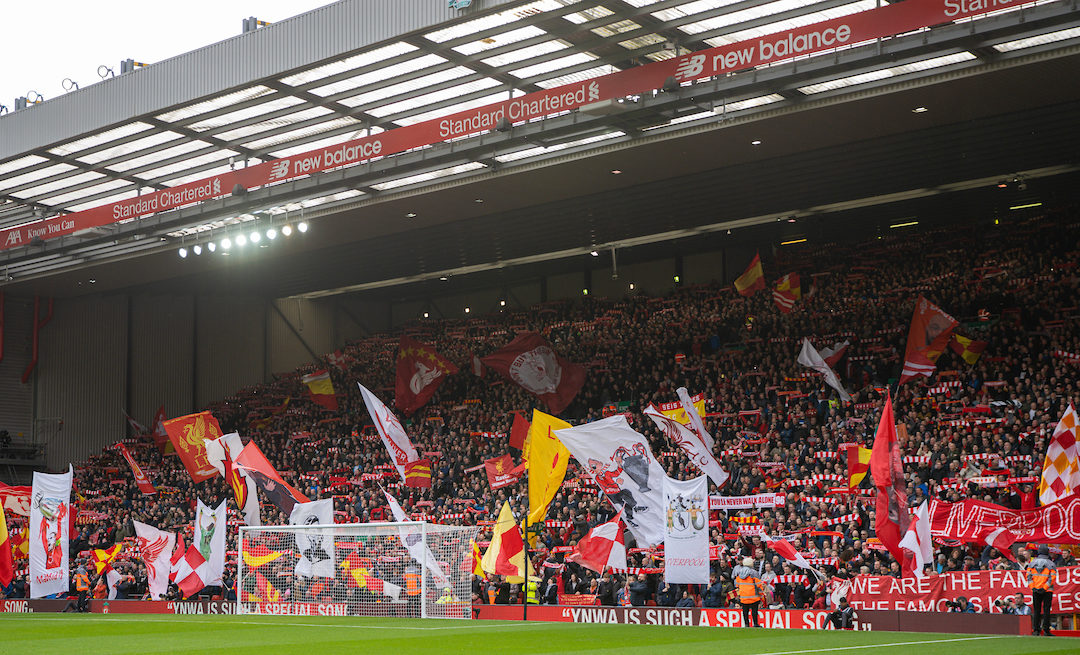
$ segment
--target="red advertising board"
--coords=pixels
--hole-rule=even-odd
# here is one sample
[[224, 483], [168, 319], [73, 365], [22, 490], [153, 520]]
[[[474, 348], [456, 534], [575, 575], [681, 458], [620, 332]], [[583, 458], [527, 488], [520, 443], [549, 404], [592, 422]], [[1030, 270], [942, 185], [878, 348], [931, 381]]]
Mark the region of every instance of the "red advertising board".
[[668, 78], [687, 82], [886, 37], [1018, 5], [1020, 0], [990, 0], [986, 2], [965, 2], [961, 0], [910, 0], [702, 51], [550, 89], [546, 89], [474, 109], [283, 158], [109, 204], [0, 231], [0, 250], [27, 245], [36, 237], [45, 240], [128, 219], [142, 217], [230, 194], [235, 184], [250, 189], [398, 153], [428, 145], [492, 130], [502, 118], [518, 123], [590, 104], [634, 95], [661, 88]]

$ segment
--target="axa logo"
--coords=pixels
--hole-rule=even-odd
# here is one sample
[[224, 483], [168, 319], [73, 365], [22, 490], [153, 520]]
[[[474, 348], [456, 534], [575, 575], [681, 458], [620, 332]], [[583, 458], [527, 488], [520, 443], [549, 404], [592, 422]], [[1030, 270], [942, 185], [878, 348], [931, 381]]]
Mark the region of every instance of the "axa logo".
[[600, 89], [599, 85], [596, 81], [592, 81], [588, 87], [588, 97], [590, 102], [594, 101], [598, 101], [600, 96]]
[[13, 230], [8, 233], [5, 243], [5, 247], [9, 247], [15, 245], [22, 244], [22, 235], [21, 231], [17, 230]]
[[677, 68], [675, 73], [675, 77], [680, 80], [689, 80], [694, 79], [701, 75], [703, 71], [706, 58], [705, 55], [697, 54], [684, 59]]

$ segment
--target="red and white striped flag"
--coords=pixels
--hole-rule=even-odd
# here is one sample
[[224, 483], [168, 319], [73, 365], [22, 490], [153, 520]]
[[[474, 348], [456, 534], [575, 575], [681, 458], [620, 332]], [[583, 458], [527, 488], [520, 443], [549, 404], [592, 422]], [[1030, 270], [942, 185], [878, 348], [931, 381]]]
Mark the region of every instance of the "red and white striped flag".
[[615, 569], [625, 569], [627, 565], [624, 532], [622, 525], [622, 510], [614, 519], [593, 528], [577, 543], [572, 552], [565, 557], [566, 561], [575, 562], [588, 569], [601, 573], [606, 566]]
[[[927, 501], [923, 502], [917, 509], [904, 537], [900, 542], [900, 548], [912, 552], [912, 558], [904, 558], [905, 574], [911, 573], [920, 578], [924, 576], [924, 567], [933, 562], [933, 549], [931, 541], [931, 529]], [[907, 566], [911, 566], [911, 570], [906, 570]]]

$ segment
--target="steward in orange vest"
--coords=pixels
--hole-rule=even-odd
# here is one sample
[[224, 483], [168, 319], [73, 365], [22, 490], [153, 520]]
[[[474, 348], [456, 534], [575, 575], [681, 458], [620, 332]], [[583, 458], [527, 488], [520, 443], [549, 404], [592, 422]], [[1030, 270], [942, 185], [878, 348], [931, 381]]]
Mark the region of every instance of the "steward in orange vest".
[[758, 573], [753, 567], [754, 562], [751, 557], [743, 558], [742, 565], [734, 567], [732, 577], [735, 584], [737, 596], [743, 612], [743, 625], [747, 627], [760, 627], [758, 616], [758, 611], [765, 594], [765, 586]]

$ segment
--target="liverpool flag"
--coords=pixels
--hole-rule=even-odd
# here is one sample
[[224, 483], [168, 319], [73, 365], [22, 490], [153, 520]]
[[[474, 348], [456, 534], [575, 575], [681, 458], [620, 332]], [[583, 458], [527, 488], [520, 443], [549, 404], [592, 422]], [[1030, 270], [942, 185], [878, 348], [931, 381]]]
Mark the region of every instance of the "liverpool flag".
[[224, 435], [216, 440], [205, 442], [209, 461], [225, 479], [234, 493], [234, 498], [238, 509], [243, 516], [245, 525], [254, 526], [261, 526], [260, 511], [256, 490], [256, 484], [253, 478], [247, 475], [234, 464], [243, 449], [243, 444], [238, 434], [234, 432]]
[[287, 515], [291, 514], [296, 502], [304, 503], [309, 501], [304, 495], [283, 480], [255, 443], [251, 441], [243, 449], [233, 465], [242, 472], [253, 479], [258, 487], [262, 490], [267, 499]]
[[848, 488], [853, 489], [857, 488], [862, 482], [870, 468], [870, 459], [872, 451], [857, 444], [849, 444], [847, 450]]
[[29, 554], [30, 598], [40, 598], [57, 593], [66, 593], [69, 589], [69, 545], [71, 526], [70, 514], [72, 510], [70, 500], [73, 471], [69, 464], [69, 472], [62, 474], [51, 474], [35, 471], [33, 475], [31, 511], [27, 528], [31, 535]]
[[745, 296], [751, 296], [757, 291], [765, 288], [765, 281], [759, 253], [757, 253], [744, 273], [737, 278], [734, 283], [734, 287], [739, 294]]
[[774, 302], [783, 313], [789, 313], [792, 309], [794, 305], [801, 297], [801, 283], [798, 273], [789, 273], [778, 280], [773, 291], [773, 296]]
[[163, 425], [171, 442], [193, 481], [198, 483], [215, 477], [218, 473], [207, 457], [205, 442], [222, 436], [221, 428], [209, 410], [164, 421]]
[[155, 495], [157, 492], [152, 483], [139, 466], [123, 443], [117, 443], [116, 447], [128, 464], [131, 470], [138, 487], [144, 495]]
[[875, 522], [876, 536], [903, 568], [910, 568], [907, 559], [911, 557], [910, 551], [904, 551], [900, 546], [901, 539], [907, 533], [910, 521], [900, 447], [891, 401], [891, 397], [887, 396], [875, 438], [869, 464], [877, 491]]
[[958, 322], [952, 317], [920, 295], [916, 303], [914, 315], [909, 330], [902, 373], [899, 381], [900, 385], [918, 376], [931, 377], [935, 370], [937, 360], [946, 347]]
[[308, 388], [310, 397], [313, 402], [327, 409], [336, 411], [338, 407], [337, 397], [328, 371], [322, 370], [303, 376], [301, 380]]
[[405, 464], [405, 486], [415, 488], [430, 488], [432, 485], [432, 469], [431, 460], [427, 458], [422, 458], [411, 461]]
[[401, 336], [397, 358], [395, 396], [395, 406], [408, 417], [429, 401], [446, 377], [458, 373], [458, 368], [434, 351], [431, 347], [405, 336]]
[[104, 570], [109, 567], [121, 552], [123, 544], [117, 544], [107, 549], [94, 549], [91, 553], [91, 561], [94, 565], [96, 575], [101, 575]]
[[577, 542], [572, 552], [565, 557], [566, 561], [575, 563], [601, 574], [605, 568], [609, 568], [621, 570], [627, 568], [625, 541], [622, 523], [622, 510], [614, 519], [594, 527], [582, 538]]
[[407, 433], [399, 420], [389, 408], [362, 384], [357, 383], [360, 390], [370, 417], [378, 432], [389, 455], [403, 482], [407, 482], [405, 470], [405, 465], [418, 459], [418, 455]]
[[1080, 490], [1080, 448], [1077, 443], [1077, 415], [1071, 403], [1055, 428], [1049, 443], [1044, 461], [1039, 489], [1039, 501], [1044, 505], [1064, 498]]
[[0, 587], [5, 587], [10, 584], [14, 576], [14, 564], [12, 544], [7, 528], [5, 512], [0, 507]]
[[561, 413], [572, 401], [583, 386], [586, 372], [585, 368], [556, 354], [546, 340], [538, 332], [520, 333], [515, 339], [498, 351], [482, 359], [483, 364], [515, 383], [544, 402], [553, 414]]
[[524, 582], [526, 561], [523, 538], [508, 501], [503, 504], [497, 520], [492, 529], [492, 538], [488, 549], [481, 560], [482, 569], [487, 573], [506, 576], [506, 582], [513, 584]]
[[165, 532], [147, 524], [137, 521], [133, 521], [136, 533], [136, 543], [147, 572], [148, 590], [153, 600], [159, 600], [166, 593], [169, 581], [170, 565], [170, 556], [173, 551], [176, 538], [174, 533]]
[[[533, 419], [522, 457], [528, 464], [529, 515], [527, 521], [529, 525], [541, 522], [545, 519], [547, 510], [563, 482], [571, 454], [556, 436], [553, 431], [571, 427], [569, 423], [534, 409]], [[534, 544], [535, 536], [530, 534], [530, 544]]]
[[954, 333], [953, 340], [949, 342], [949, 347], [961, 357], [966, 362], [971, 365], [975, 364], [989, 343], [985, 341], [976, 341]]

